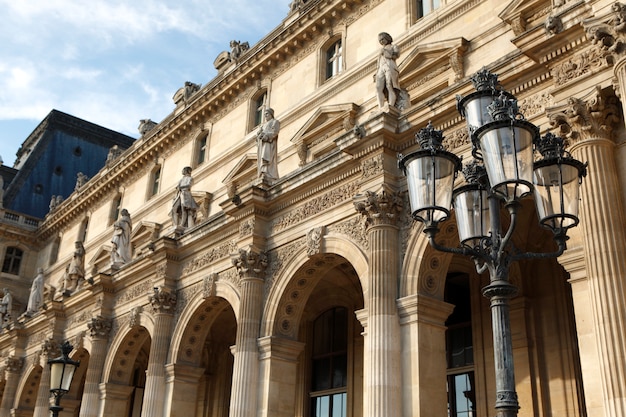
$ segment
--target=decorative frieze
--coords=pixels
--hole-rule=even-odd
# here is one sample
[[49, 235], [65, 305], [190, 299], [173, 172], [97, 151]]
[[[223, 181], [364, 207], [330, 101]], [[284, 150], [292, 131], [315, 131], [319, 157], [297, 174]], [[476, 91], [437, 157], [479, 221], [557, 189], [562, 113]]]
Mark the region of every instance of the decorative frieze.
[[147, 278], [139, 283], [133, 286], [126, 290], [120, 292], [120, 294], [116, 298], [114, 303], [116, 306], [133, 300], [150, 292], [153, 287], [152, 279]]
[[307, 232], [307, 253], [309, 257], [313, 256], [317, 254], [321, 253], [321, 240], [323, 233], [325, 227], [321, 226], [312, 229]]
[[309, 201], [303, 205], [274, 220], [271, 225], [271, 233], [275, 233], [290, 227], [303, 221], [308, 219], [312, 216], [349, 200], [355, 195], [358, 190], [358, 185], [355, 181], [333, 189], [324, 194]]
[[384, 167], [383, 163], [384, 161], [384, 157], [381, 153], [372, 158], [364, 160], [361, 163], [362, 178], [365, 179], [370, 178], [383, 173], [384, 171]]
[[221, 259], [229, 257], [233, 252], [237, 250], [236, 241], [231, 241], [217, 247], [213, 248], [197, 257], [193, 258], [185, 264], [182, 271], [182, 275], [184, 276], [196, 271]]
[[551, 72], [555, 85], [560, 86], [568, 83], [584, 75], [590, 74], [608, 66], [606, 59], [606, 54], [601, 49], [596, 47], [597, 48], [591, 48], [583, 52], [568, 59], [564, 62], [554, 67]]
[[355, 216], [345, 221], [328, 226], [328, 231], [332, 233], [342, 234], [348, 237], [362, 248], [367, 250], [369, 247], [369, 243], [363, 218], [363, 216]]

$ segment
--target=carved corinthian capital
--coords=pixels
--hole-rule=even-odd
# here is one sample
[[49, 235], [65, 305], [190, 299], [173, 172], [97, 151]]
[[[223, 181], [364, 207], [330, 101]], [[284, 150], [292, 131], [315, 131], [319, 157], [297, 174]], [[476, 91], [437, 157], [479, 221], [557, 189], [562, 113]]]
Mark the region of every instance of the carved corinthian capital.
[[91, 321], [87, 323], [91, 338], [106, 338], [109, 336], [112, 326], [112, 320], [101, 316], [92, 317]]
[[603, 94], [598, 86], [591, 94], [582, 99], [573, 97], [569, 99], [566, 105], [554, 108], [548, 110], [550, 120], [550, 124], [557, 135], [568, 139], [573, 143], [579, 141], [589, 139], [612, 139], [612, 135], [613, 129], [620, 120], [620, 111], [618, 105], [618, 100], [616, 96]]
[[14, 373], [20, 373], [22, 368], [24, 364], [24, 359], [18, 357], [12, 356], [5, 358], [5, 366], [7, 371]]
[[169, 290], [163, 287], [160, 288], [156, 287], [154, 289], [154, 293], [149, 296], [149, 300], [153, 309], [153, 313], [173, 313], [176, 305], [177, 298], [176, 294]]
[[231, 255], [232, 264], [235, 266], [240, 277], [244, 278], [248, 277], [253, 278], [259, 278], [264, 279], [265, 271], [269, 263], [267, 255], [264, 251], [257, 251], [250, 247], [246, 248], [240, 248], [237, 253]]
[[397, 223], [399, 215], [403, 209], [403, 192], [396, 192], [386, 185], [383, 185], [380, 191], [376, 192], [371, 191], [367, 191], [354, 197], [354, 205], [356, 210], [361, 214], [366, 217], [366, 226], [390, 224], [394, 225]]

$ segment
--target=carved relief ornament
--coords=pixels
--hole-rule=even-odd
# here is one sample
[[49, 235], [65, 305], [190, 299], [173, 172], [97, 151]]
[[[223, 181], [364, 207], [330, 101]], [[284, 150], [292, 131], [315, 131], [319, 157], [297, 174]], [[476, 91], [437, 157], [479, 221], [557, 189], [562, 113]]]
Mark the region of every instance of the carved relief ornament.
[[548, 110], [550, 120], [550, 124], [555, 134], [564, 138], [569, 139], [572, 143], [589, 139], [613, 139], [612, 134], [614, 128], [620, 120], [620, 113], [617, 97], [603, 94], [598, 86], [593, 94], [583, 99], [573, 97], [569, 99], [566, 105]]
[[387, 186], [383, 185], [382, 189], [378, 192], [367, 191], [354, 197], [354, 206], [357, 211], [366, 217], [366, 227], [371, 225], [396, 224], [399, 216], [403, 209], [403, 202], [402, 193], [393, 191]]
[[610, 11], [607, 15], [597, 18], [586, 20], [583, 24], [591, 41], [598, 46], [609, 55], [609, 59], [613, 59], [616, 62], [626, 56], [626, 5], [616, 1], [612, 6]]
[[269, 263], [267, 254], [263, 251], [257, 251], [252, 248], [240, 248], [237, 253], [231, 255], [231, 260], [241, 278], [251, 277], [264, 279], [265, 271]]
[[176, 294], [163, 287], [154, 287], [154, 293], [149, 296], [149, 301], [152, 306], [154, 313], [173, 313], [176, 305], [177, 298]]
[[87, 324], [90, 334], [91, 338], [107, 338], [111, 332], [112, 324], [112, 320], [108, 318], [103, 317], [99, 315], [99, 316], [91, 318], [91, 319]]

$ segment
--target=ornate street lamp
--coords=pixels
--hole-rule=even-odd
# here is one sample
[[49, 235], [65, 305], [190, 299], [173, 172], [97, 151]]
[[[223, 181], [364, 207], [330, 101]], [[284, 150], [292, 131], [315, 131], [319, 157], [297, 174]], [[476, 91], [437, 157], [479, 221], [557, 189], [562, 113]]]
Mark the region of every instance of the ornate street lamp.
[[[499, 417], [516, 416], [519, 408], [515, 384], [509, 311], [509, 300], [517, 294], [517, 289], [509, 281], [509, 266], [514, 261], [532, 258], [550, 258], [560, 256], [566, 248], [567, 229], [578, 225], [578, 210], [579, 188], [586, 171], [586, 165], [574, 159], [564, 149], [562, 139], [550, 134], [540, 137], [538, 128], [524, 119], [518, 110], [517, 101], [513, 95], [498, 89], [497, 76], [484, 69], [471, 78], [477, 91], [464, 98], [458, 97], [458, 109], [467, 121], [475, 160], [463, 168], [459, 157], [443, 149], [443, 135], [430, 124], [415, 135], [422, 148], [405, 156], [399, 155], [399, 167], [406, 176], [413, 218], [424, 223], [424, 231], [432, 247], [440, 251], [468, 256], [474, 261], [478, 273], [489, 271], [490, 283], [481, 291], [491, 302], [496, 388], [496, 410]], [[516, 227], [521, 198], [534, 195], [540, 225], [552, 231], [558, 247], [554, 253], [524, 253], [514, 248], [510, 240]], [[439, 245], [435, 240], [439, 223], [449, 217], [452, 200], [455, 211], [461, 247], [452, 248]], [[509, 213], [510, 221], [507, 230], [503, 230], [500, 214], [502, 204]], [[462, 170], [467, 183], [453, 191], [453, 186], [457, 173]], [[533, 161], [533, 150], [540, 152], [541, 158]]]
[[49, 406], [53, 416], [54, 417], [58, 417], [59, 412], [64, 409], [60, 405], [60, 398], [69, 391], [74, 373], [80, 362], [70, 359], [68, 355], [72, 351], [73, 347], [67, 340], [61, 346], [61, 356], [57, 358], [48, 360], [48, 363], [50, 367], [50, 391], [55, 397], [54, 405]]

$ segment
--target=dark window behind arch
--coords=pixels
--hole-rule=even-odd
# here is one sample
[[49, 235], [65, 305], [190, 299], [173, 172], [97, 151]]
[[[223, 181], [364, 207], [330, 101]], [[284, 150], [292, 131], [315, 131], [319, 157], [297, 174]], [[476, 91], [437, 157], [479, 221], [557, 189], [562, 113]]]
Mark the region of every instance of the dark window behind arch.
[[446, 334], [447, 379], [448, 401], [448, 417], [471, 417], [476, 415], [475, 406], [475, 391], [472, 327], [471, 314], [471, 303], [469, 287], [469, 278], [467, 274], [451, 274], [447, 276], [444, 300], [456, 306], [446, 322], [447, 329]]
[[321, 314], [314, 322], [312, 344], [311, 417], [343, 417], [347, 416], [348, 354], [348, 313], [346, 308], [336, 307]]

